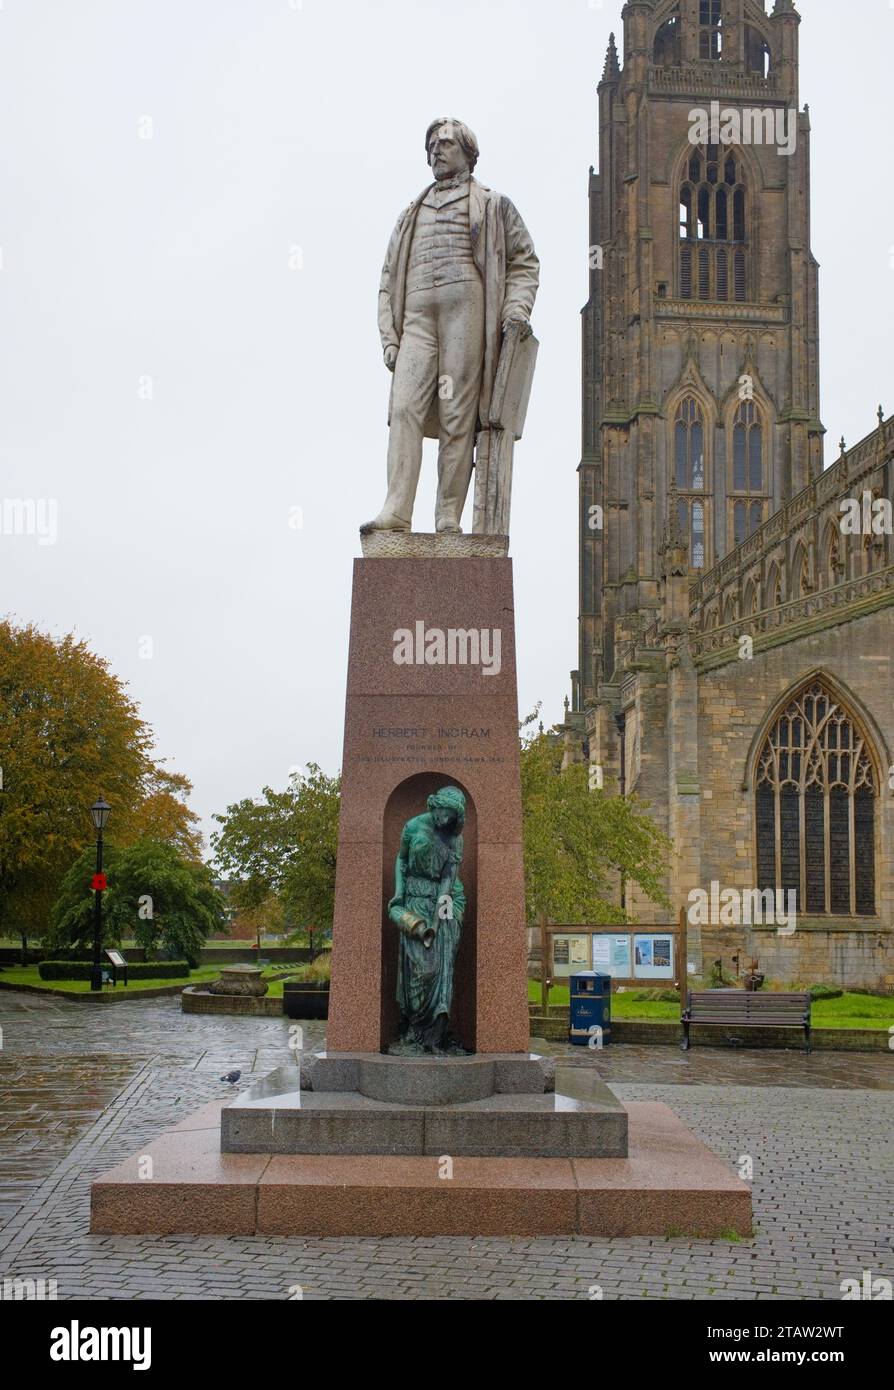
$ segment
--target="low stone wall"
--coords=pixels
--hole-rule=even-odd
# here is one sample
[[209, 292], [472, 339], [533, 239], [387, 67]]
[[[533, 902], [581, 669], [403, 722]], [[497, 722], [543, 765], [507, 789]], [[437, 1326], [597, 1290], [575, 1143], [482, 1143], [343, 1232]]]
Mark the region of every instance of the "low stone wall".
[[127, 1002], [137, 1002], [142, 999], [147, 999], [178, 994], [183, 988], [182, 984], [142, 989], [129, 988], [122, 985], [112, 988], [104, 987], [102, 993], [89, 991], [77, 993], [45, 987], [6, 982], [0, 976], [0, 990], [31, 993], [50, 996], [63, 1001], [91, 1005], [100, 1005]]
[[784, 982], [803, 982], [804, 986], [822, 983], [848, 990], [894, 991], [894, 934], [886, 921], [868, 920], [864, 923], [825, 923], [820, 919], [801, 917], [792, 936], [780, 936], [774, 928], [761, 927], [717, 928], [701, 927], [702, 969], [709, 974], [714, 959], [721, 958], [725, 971], [732, 971], [732, 956], [738, 954], [742, 963], [755, 956], [768, 980]]
[[[746, 1028], [740, 1030], [694, 1025], [690, 1029], [691, 1046], [704, 1046], [803, 1050], [803, 1033], [796, 1029]], [[884, 1029], [840, 1029], [812, 1028], [811, 1047], [815, 1050], [860, 1051], [888, 1051], [889, 1035]], [[675, 1021], [661, 1022], [630, 1020], [613, 1020], [611, 1027], [611, 1044], [680, 1045], [683, 1039], [682, 1026]], [[553, 1008], [549, 1016], [531, 1015], [530, 1030], [532, 1037], [541, 1037], [548, 1041], [568, 1041], [568, 1012]]]
[[[682, 1040], [682, 1030], [679, 1024], [671, 1022], [665, 1023], [646, 1021], [612, 1021], [612, 1041], [652, 1045], [678, 1045]], [[532, 1037], [541, 1037], [549, 1041], [567, 1041], [569, 1028], [568, 1011], [557, 1008], [551, 1008], [549, 1015], [535, 1014], [530, 1017], [530, 1030]]]
[[281, 998], [275, 998], [213, 994], [195, 987], [186, 987], [181, 992], [181, 1010], [186, 1013], [199, 1014], [240, 1015], [270, 1017], [282, 1016], [283, 1002]]
[[248, 944], [231, 947], [221, 944], [203, 947], [200, 952], [200, 964], [230, 964], [255, 963], [260, 960], [287, 964], [308, 962], [315, 956], [319, 956], [322, 952], [311, 952], [309, 948], [267, 946], [263, 945], [259, 951]]

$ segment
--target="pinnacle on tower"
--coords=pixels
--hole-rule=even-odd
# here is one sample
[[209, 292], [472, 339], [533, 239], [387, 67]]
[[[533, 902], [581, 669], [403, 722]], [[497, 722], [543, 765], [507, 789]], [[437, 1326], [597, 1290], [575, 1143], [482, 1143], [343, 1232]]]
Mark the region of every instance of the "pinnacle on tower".
[[614, 33], [610, 33], [602, 79], [603, 81], [608, 80], [612, 80], [620, 75], [620, 66], [615, 41]]

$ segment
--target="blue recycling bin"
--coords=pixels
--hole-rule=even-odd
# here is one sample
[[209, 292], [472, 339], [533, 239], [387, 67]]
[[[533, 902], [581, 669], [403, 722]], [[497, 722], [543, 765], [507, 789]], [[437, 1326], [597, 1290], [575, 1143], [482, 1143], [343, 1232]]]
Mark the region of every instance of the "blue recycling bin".
[[611, 1039], [611, 975], [594, 971], [584, 971], [570, 976], [570, 1001], [569, 1040], [572, 1044], [597, 1047], [609, 1043]]

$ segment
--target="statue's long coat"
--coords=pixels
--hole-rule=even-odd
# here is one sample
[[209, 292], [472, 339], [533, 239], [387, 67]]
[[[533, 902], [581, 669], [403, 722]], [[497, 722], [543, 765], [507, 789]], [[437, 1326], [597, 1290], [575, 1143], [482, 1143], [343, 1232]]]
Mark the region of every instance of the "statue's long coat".
[[[503, 322], [512, 317], [530, 318], [539, 282], [539, 262], [525, 224], [510, 200], [470, 177], [469, 214], [473, 258], [483, 278], [485, 309], [485, 349], [478, 417], [481, 425], [486, 427], [493, 384], [500, 353]], [[403, 326], [409, 256], [418, 209], [432, 185], [428, 185], [401, 215], [390, 240], [380, 282], [378, 320], [383, 349], [400, 345]], [[425, 436], [438, 438], [437, 393], [435, 389], [425, 428]]]

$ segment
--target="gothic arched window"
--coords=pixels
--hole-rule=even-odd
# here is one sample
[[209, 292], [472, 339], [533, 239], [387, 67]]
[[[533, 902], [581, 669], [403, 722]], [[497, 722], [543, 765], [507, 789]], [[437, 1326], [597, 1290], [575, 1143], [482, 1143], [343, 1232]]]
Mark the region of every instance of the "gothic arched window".
[[791, 564], [788, 589], [791, 598], [795, 599], [803, 597], [812, 592], [814, 588], [809, 550], [803, 543], [799, 542], [796, 547]]
[[763, 524], [767, 471], [764, 458], [764, 433], [761, 418], [752, 399], [740, 402], [734, 418], [732, 434], [732, 473], [730, 494], [732, 499], [732, 523], [733, 545], [739, 545]]
[[678, 403], [674, 423], [674, 475], [678, 498], [678, 519], [681, 530], [689, 545], [689, 562], [691, 568], [700, 569], [705, 567], [706, 545], [705, 505], [702, 499], [706, 485], [705, 438], [704, 418], [701, 406], [693, 396], [686, 396]]
[[872, 573], [875, 561], [875, 550], [873, 544], [873, 538], [871, 534], [863, 535], [862, 546], [863, 555], [862, 572], [864, 575]]
[[844, 567], [841, 557], [841, 534], [838, 526], [834, 524], [829, 524], [827, 531], [825, 554], [826, 554], [825, 565], [826, 582], [830, 587], [838, 584], [842, 580]]
[[693, 149], [686, 157], [682, 169], [679, 196], [679, 293], [681, 298], [720, 301], [744, 301], [747, 295], [746, 236], [746, 192], [741, 158], [733, 154], [724, 155], [722, 147], [709, 145]]
[[685, 397], [678, 405], [675, 419], [674, 438], [676, 485], [679, 490], [703, 490], [705, 483], [703, 414], [698, 403], [694, 397]]
[[680, 22], [678, 13], [674, 13], [660, 26], [656, 34], [653, 49], [653, 63], [660, 66], [672, 66], [680, 64]]
[[758, 74], [763, 77], [768, 77], [771, 69], [771, 56], [769, 46], [759, 31], [747, 23], [744, 28], [745, 67], [746, 71]]
[[689, 545], [689, 568], [700, 569], [705, 567], [705, 514], [704, 503], [696, 500], [679, 498], [678, 503], [678, 520], [680, 528]]
[[875, 911], [875, 818], [876, 778], [867, 740], [851, 715], [821, 681], [813, 681], [787, 704], [770, 729], [756, 764], [755, 803], [758, 889], [794, 890], [799, 913], [872, 916]]
[[701, 59], [719, 60], [722, 52], [722, 7], [721, 0], [699, 0], [699, 55]]
[[813, 582], [811, 572], [809, 555], [806, 550], [802, 550], [800, 557], [799, 571], [797, 577], [798, 591], [800, 597], [812, 592], [813, 587]]

